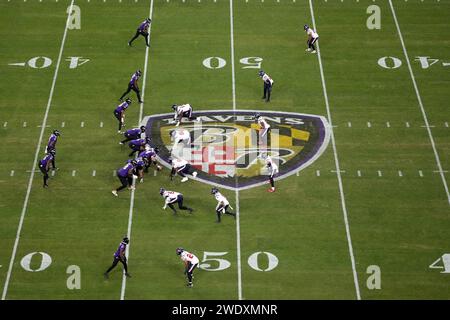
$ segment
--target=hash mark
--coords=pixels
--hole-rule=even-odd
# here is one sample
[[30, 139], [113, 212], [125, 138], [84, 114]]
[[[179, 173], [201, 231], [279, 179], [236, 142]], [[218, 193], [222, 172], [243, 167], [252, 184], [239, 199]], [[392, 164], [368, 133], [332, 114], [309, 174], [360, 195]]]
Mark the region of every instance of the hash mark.
[[8, 123], [9, 122], [4, 122], [3, 127], [6, 128]]
[[27, 122], [23, 122], [23, 127], [26, 127], [27, 126]]
[[320, 170], [316, 170], [316, 174], [319, 178], [320, 174]]
[[423, 173], [422, 170], [417, 171], [419, 172], [419, 176], [422, 177], [423, 177]]
[[11, 170], [10, 175], [12, 178], [14, 175], [15, 171], [13, 170]]
[[408, 127], [409, 129], [410, 125], [409, 122], [406, 122], [406, 127]]
[[377, 172], [378, 172], [378, 176], [381, 177], [382, 177], [382, 173], [379, 169]]
[[84, 127], [84, 123], [85, 124], [83, 120], [80, 125], [82, 127]]
[[352, 126], [351, 122], [349, 122], [347, 123], [348, 127], [352, 127]]
[[358, 177], [361, 177], [361, 171], [359, 170], [357, 170], [357, 173]]
[[398, 170], [398, 173], [399, 177], [403, 177], [403, 174], [401, 170]]
[[368, 122], [367, 123], [368, 128], [371, 128], [371, 124], [372, 123]]
[[449, 126], [448, 122], [445, 122], [445, 127], [449, 127]]
[[76, 174], [76, 170], [73, 170], [72, 172], [72, 176], [73, 178]]
[[93, 170], [92, 172], [92, 176], [95, 177], [96, 175], [96, 170]]
[[386, 122], [386, 125], [389, 129], [390, 127], [390, 123], [388, 122]]
[[100, 122], [100, 126], [99, 124], [100, 128], [103, 128], [103, 124], [104, 126], [103, 122]]
[[55, 172], [56, 171], [52, 170], [51, 176], [55, 176]]
[[66, 127], [65, 126], [65, 122], [62, 122], [61, 125], [62, 128]]

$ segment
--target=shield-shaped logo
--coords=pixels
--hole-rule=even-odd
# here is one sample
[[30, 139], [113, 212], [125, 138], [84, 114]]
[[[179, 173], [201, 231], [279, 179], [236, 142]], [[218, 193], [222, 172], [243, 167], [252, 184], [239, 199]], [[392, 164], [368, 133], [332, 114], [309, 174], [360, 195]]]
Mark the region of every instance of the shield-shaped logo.
[[[184, 158], [197, 172], [197, 176], [193, 179], [206, 183], [232, 190], [242, 190], [262, 185], [267, 183], [269, 172], [265, 163], [268, 155], [280, 170], [275, 176], [275, 180], [280, 180], [305, 168], [315, 161], [325, 150], [330, 138], [330, 130], [327, 120], [323, 116], [286, 112], [242, 110], [195, 111], [196, 120], [191, 121], [184, 119], [182, 123], [177, 127], [172, 114], [161, 114], [144, 117], [143, 123], [146, 127], [146, 133], [151, 139], [151, 146], [159, 148], [159, 162], [170, 169], [169, 158]], [[255, 120], [255, 114], [259, 114], [270, 129], [263, 128], [264, 124]], [[181, 138], [174, 139], [177, 133]]]

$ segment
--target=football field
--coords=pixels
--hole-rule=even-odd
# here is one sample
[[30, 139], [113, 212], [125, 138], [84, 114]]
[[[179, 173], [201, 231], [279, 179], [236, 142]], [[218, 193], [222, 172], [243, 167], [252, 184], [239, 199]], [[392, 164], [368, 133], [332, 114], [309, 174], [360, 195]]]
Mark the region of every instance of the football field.
[[[2, 300], [41, 299], [176, 300], [431, 299], [450, 300], [450, 0], [37, 0], [0, 0], [0, 203], [0, 292]], [[214, 145], [200, 149], [201, 161], [193, 164], [200, 176], [183, 183], [178, 175], [171, 180], [166, 156], [170, 153], [171, 105], [189, 103], [200, 120], [202, 142], [228, 138], [226, 129], [234, 130], [234, 142], [258, 131], [252, 115], [259, 112], [271, 126], [271, 155], [279, 160], [280, 173], [275, 180], [276, 192], [268, 193], [268, 176], [259, 172], [262, 159], [247, 160], [260, 149], [250, 138], [232, 148], [233, 160], [243, 153], [244, 165], [219, 161], [221, 154]], [[110, 192], [120, 185], [115, 172], [126, 164], [130, 150], [122, 141], [113, 112], [134, 71], [143, 71], [139, 83], [143, 101], [140, 105], [133, 90], [128, 96], [133, 100], [125, 116], [125, 130], [144, 125], [153, 145], [160, 147], [161, 172], [151, 166], [142, 183], [136, 180], [135, 190], [122, 190], [117, 198]], [[49, 188], [43, 188], [38, 161], [44, 157], [47, 140], [55, 128], [61, 132], [57, 145], [56, 163], [59, 170], [50, 171]], [[192, 214], [162, 209], [164, 200], [159, 193], [160, 187], [183, 193], [186, 205], [195, 209]], [[131, 238], [127, 251], [130, 278], [124, 277], [120, 263], [105, 280], [103, 274], [111, 264], [115, 250], [124, 236]], [[193, 288], [186, 287], [183, 263], [174, 251], [180, 246], [199, 257]], [[229, 201], [237, 217], [223, 215], [221, 223], [216, 223], [216, 201], [210, 190], [214, 184]], [[151, 17], [149, 48], [142, 37], [127, 45], [142, 20]], [[274, 81], [270, 102], [263, 101], [263, 82], [257, 73], [263, 69]], [[307, 52], [305, 23], [319, 34], [317, 53]], [[184, 127], [193, 132], [198, 128], [188, 121]]]

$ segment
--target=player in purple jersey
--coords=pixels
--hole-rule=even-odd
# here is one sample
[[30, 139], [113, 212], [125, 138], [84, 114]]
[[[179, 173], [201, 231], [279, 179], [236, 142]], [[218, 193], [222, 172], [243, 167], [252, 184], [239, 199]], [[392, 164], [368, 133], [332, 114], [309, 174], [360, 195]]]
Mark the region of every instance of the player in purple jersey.
[[44, 158], [40, 160], [38, 164], [39, 166], [40, 171], [43, 173], [43, 188], [48, 187], [47, 180], [48, 182], [49, 177], [48, 173], [50, 169], [50, 164], [53, 163], [54, 159], [55, 150], [53, 149], [46, 154]]
[[134, 36], [128, 43], [129, 46], [132, 46], [132, 42], [136, 39], [141, 35], [145, 38], [146, 43], [147, 47], [150, 47], [149, 42], [149, 28], [151, 21], [151, 19], [150, 18], [146, 18], [138, 27]]
[[150, 142], [150, 138], [146, 137], [147, 138], [133, 140], [129, 142], [129, 146], [132, 150], [132, 151], [129, 155], [130, 157], [134, 155], [137, 151], [138, 152], [145, 150], [145, 145], [149, 143]]
[[129, 107], [132, 102], [130, 98], [128, 98], [118, 106], [116, 108], [114, 111], [114, 114], [119, 123], [118, 133], [121, 133], [121, 130], [124, 125], [125, 117], [125, 110]]
[[126, 131], [125, 131], [124, 135], [125, 139], [120, 142], [118, 143], [122, 145], [126, 142], [137, 139], [142, 138], [142, 134], [145, 133], [146, 129], [146, 127], [144, 126], [140, 126], [142, 127], [130, 129]]
[[133, 182], [133, 178], [137, 178], [134, 174], [137, 162], [135, 161], [137, 160], [129, 160], [123, 167], [118, 169], [117, 172], [117, 176], [120, 181], [122, 185], [116, 189], [112, 190], [112, 194], [116, 196], [117, 197], [118, 196], [118, 192], [128, 187], [130, 190], [134, 189]]
[[52, 155], [53, 155], [52, 164], [53, 170], [57, 170], [58, 169], [55, 164], [56, 152], [56, 145], [58, 138], [60, 135], [60, 131], [56, 130], [53, 130], [53, 131], [49, 138], [47, 145], [45, 149], [45, 153], [47, 154], [52, 151], [53, 152]]
[[144, 172], [147, 173], [149, 168], [151, 164], [155, 165], [158, 171], [162, 170], [162, 166], [158, 164], [156, 160], [156, 156], [159, 151], [159, 148], [157, 147], [154, 148], [146, 147], [146, 150], [141, 152], [138, 156], [143, 159], [145, 163], [145, 165]]
[[128, 88], [127, 89], [120, 98], [120, 99], [118, 100], [123, 101], [123, 98], [132, 90], [135, 92], [138, 98], [138, 102], [141, 103], [143, 103], [142, 99], [141, 101], [140, 90], [138, 85], [138, 81], [141, 76], [142, 72], [139, 70], [137, 70], [132, 76], [128, 84]]
[[124, 237], [115, 253], [114, 253], [113, 257], [114, 256], [113, 262], [112, 264], [104, 274], [104, 278], [108, 279], [108, 275], [111, 270], [115, 268], [119, 261], [123, 264], [126, 278], [127, 277], [131, 277], [131, 276], [128, 272], [127, 260], [126, 255], [126, 248], [129, 243], [129, 241], [128, 237]]

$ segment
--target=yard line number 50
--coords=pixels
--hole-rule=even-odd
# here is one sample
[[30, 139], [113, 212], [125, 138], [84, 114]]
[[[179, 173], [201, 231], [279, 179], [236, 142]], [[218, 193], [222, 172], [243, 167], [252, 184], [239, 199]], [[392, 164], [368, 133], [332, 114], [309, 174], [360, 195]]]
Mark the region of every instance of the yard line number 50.
[[[244, 57], [239, 60], [239, 62], [243, 65], [242, 68], [245, 69], [261, 69], [261, 65], [263, 60], [261, 57]], [[209, 57], [204, 59], [202, 63], [204, 67], [208, 68], [209, 69], [219, 69], [223, 68], [226, 64], [226, 60], [220, 57]]]
[[[272, 270], [276, 268], [279, 261], [277, 257], [273, 254], [269, 252], [255, 252], [249, 256], [248, 261], [249, 266], [253, 269], [257, 271], [267, 272]], [[221, 271], [226, 269], [230, 267], [231, 263], [227, 260], [219, 257], [225, 256], [228, 252], [204, 252], [202, 262], [199, 266], [202, 270], [211, 271]], [[260, 256], [263, 257], [263, 256], [267, 259], [267, 263], [265, 267], [261, 267], [258, 261]], [[215, 266], [211, 265], [214, 264]]]

